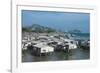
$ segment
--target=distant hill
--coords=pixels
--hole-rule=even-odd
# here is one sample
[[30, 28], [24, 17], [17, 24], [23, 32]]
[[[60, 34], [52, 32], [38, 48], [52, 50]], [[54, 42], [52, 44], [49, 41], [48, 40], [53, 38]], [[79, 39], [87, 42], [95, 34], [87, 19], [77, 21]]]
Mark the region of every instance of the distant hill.
[[33, 24], [33, 25], [25, 27], [26, 26], [22, 27], [22, 31], [25, 32], [23, 31], [30, 32], [42, 33], [46, 33], [44, 32], [48, 33], [52, 32], [56, 32], [56, 30], [48, 27], [42, 26], [38, 24]]
[[76, 29], [68, 31], [70, 33], [82, 33], [80, 30]]

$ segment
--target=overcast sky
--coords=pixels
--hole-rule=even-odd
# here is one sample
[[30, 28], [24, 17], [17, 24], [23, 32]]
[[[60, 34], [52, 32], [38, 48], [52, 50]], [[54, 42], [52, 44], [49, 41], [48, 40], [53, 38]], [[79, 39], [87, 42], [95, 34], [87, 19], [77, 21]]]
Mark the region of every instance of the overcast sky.
[[80, 30], [85, 33], [89, 33], [90, 31], [90, 27], [89, 29], [90, 25], [90, 14], [88, 13], [82, 13], [68, 12], [52, 12], [48, 11], [50, 12], [44, 11], [40, 11], [26, 10], [22, 10], [22, 25], [25, 26], [29, 26], [33, 24], [38, 24], [44, 26], [53, 28], [59, 30], [66, 31], [73, 30], [77, 29]]

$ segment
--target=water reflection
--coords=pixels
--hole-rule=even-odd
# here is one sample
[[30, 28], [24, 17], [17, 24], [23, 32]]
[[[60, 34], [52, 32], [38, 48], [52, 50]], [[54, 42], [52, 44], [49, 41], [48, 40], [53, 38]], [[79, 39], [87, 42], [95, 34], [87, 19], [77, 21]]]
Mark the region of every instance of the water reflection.
[[90, 58], [90, 54], [89, 50], [79, 49], [73, 49], [75, 50], [70, 50], [69, 53], [65, 52], [56, 52], [49, 54], [40, 56], [36, 56], [32, 55], [29, 51], [25, 51], [25, 52], [21, 54], [23, 54], [22, 57], [22, 62], [33, 62], [46, 61], [55, 61], [68, 60], [80, 60], [89, 59]]

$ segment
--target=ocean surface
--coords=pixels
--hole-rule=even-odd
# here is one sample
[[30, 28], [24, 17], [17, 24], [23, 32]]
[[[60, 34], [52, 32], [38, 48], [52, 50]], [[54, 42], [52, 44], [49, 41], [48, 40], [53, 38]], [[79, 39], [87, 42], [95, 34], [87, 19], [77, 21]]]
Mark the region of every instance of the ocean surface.
[[90, 40], [90, 33], [69, 33], [71, 34], [71, 38], [78, 40]]
[[63, 61], [76, 60], [89, 60], [90, 58], [90, 54], [89, 50], [79, 49], [80, 48], [73, 50], [72, 51], [71, 49], [69, 53], [65, 52], [53, 52], [52, 54], [41, 56], [35, 56], [33, 55], [29, 52], [24, 52], [22, 58], [22, 62], [37, 62], [50, 61]]

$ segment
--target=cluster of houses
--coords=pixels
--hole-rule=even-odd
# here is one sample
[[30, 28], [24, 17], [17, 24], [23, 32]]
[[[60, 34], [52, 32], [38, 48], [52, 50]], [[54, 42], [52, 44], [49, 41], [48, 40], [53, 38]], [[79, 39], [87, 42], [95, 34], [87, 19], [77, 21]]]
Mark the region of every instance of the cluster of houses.
[[39, 55], [49, 53], [53, 53], [55, 51], [60, 51], [69, 52], [70, 49], [77, 49], [78, 45], [78, 41], [77, 41], [64, 37], [64, 34], [60, 33], [49, 33], [51, 34], [45, 33], [30, 33], [26, 32], [22, 34], [22, 50], [31, 50], [31, 52], [35, 55]]
[[84, 49], [90, 50], [90, 41], [88, 40], [84, 40], [83, 42], [82, 40], [80, 47]]

